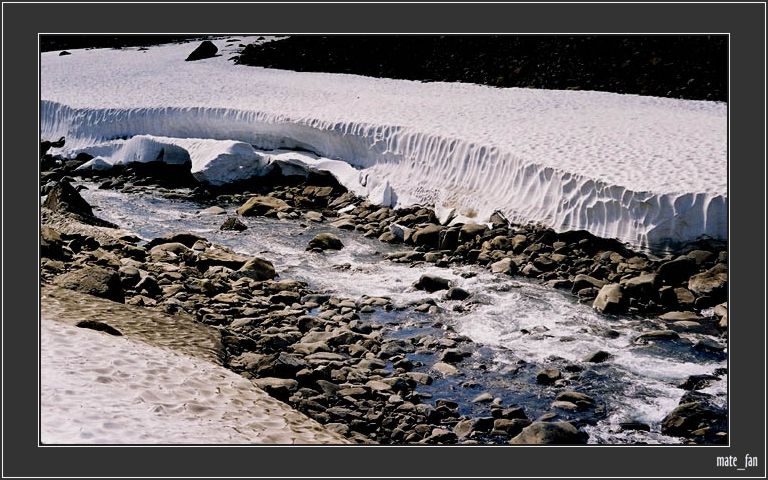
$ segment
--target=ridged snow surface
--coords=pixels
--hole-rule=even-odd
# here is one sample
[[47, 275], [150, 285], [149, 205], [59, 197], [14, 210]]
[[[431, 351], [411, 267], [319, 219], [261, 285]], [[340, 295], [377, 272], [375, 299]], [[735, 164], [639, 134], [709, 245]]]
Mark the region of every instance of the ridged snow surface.
[[[305, 73], [233, 65], [223, 40], [216, 41], [224, 55], [194, 62], [183, 61], [196, 44], [160, 46], [147, 50], [76, 50], [66, 57], [50, 51], [41, 55], [41, 129], [43, 139], [67, 138], [65, 153], [85, 149], [98, 156], [102, 166], [128, 159], [155, 160], [158, 144], [169, 144], [187, 151], [198, 180], [220, 184], [263, 171], [263, 166], [279, 154], [282, 165], [290, 164], [330, 171], [355, 192], [373, 195], [372, 200], [395, 206], [423, 203], [456, 210], [461, 217], [482, 221], [498, 208], [512, 221], [544, 223], [558, 230], [585, 229], [599, 236], [617, 238], [640, 247], [658, 247], [703, 236], [727, 240], [727, 104], [718, 102], [690, 101], [599, 92], [493, 88], [461, 83], [426, 83], [337, 74]], [[115, 142], [142, 135], [137, 141]]]

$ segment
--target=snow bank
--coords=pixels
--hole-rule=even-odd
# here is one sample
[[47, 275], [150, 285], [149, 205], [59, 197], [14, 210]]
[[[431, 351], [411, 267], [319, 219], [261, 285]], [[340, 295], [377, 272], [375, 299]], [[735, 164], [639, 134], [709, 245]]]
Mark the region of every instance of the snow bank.
[[43, 319], [41, 325], [41, 441], [45, 444], [187, 444], [269, 443], [274, 444], [347, 443], [344, 439], [326, 430], [319, 424], [269, 396], [243, 377], [215, 364], [136, 341]]
[[[148, 51], [118, 50], [76, 51], [62, 58], [55, 52], [41, 54], [41, 129], [43, 138], [67, 137], [67, 152], [141, 135], [174, 138], [174, 146], [186, 139], [226, 140], [238, 145], [236, 154], [212, 142], [188, 154], [201, 160], [197, 177], [214, 184], [261, 169], [270, 149], [280, 149], [281, 164], [317, 168], [319, 162], [343, 162], [356, 171], [335, 163], [324, 164], [350, 189], [373, 196], [374, 201], [399, 206], [422, 202], [454, 210], [463, 218], [485, 220], [497, 208], [511, 220], [541, 222], [558, 230], [585, 229], [599, 236], [617, 238], [637, 246], [659, 247], [704, 236], [727, 239], [727, 105], [716, 102], [689, 101], [598, 92], [492, 88], [467, 84], [427, 83], [336, 74], [302, 73], [232, 65], [224, 56], [190, 63], [183, 60], [195, 44], [154, 47]], [[259, 149], [253, 158], [241, 142]]]

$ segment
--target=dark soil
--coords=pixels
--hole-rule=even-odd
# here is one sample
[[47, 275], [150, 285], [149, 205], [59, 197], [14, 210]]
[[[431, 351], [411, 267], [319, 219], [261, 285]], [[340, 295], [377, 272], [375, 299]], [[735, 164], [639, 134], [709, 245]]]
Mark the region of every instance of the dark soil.
[[235, 61], [241, 64], [291, 70], [357, 74], [369, 76], [426, 81], [468, 82], [498, 87], [515, 87], [604, 91], [688, 99], [727, 101], [728, 55], [727, 37], [698, 35], [680, 36], [458, 36], [317, 36], [294, 36], [278, 42], [247, 46]]

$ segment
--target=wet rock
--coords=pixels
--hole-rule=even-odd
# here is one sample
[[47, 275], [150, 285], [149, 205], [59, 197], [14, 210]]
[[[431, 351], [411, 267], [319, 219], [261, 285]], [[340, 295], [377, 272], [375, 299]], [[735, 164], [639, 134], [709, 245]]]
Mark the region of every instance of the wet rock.
[[613, 357], [613, 355], [605, 351], [597, 351], [587, 356], [584, 360], [584, 362], [595, 363], [601, 363], [606, 361]]
[[683, 383], [679, 385], [679, 388], [686, 390], [700, 390], [709, 386], [715, 381], [719, 379], [719, 377], [711, 375], [704, 374], [700, 375], [690, 375]]
[[671, 330], [656, 330], [654, 331], [646, 332], [637, 337], [636, 341], [640, 341], [669, 340], [676, 340], [680, 338], [678, 334]]
[[76, 327], [90, 329], [106, 333], [115, 336], [122, 336], [122, 333], [120, 331], [108, 324], [103, 322], [92, 320], [83, 320], [76, 323]]
[[233, 252], [219, 247], [214, 247], [199, 253], [196, 258], [198, 267], [202, 270], [210, 269], [212, 267], [224, 267], [237, 270], [246, 264], [252, 257], [239, 254]]
[[451, 287], [446, 294], [446, 299], [451, 300], [464, 300], [470, 297], [471, 295], [469, 292], [459, 287]]
[[619, 313], [624, 310], [622, 291], [620, 285], [616, 283], [604, 285], [599, 291], [593, 303], [593, 308], [598, 311], [608, 314]]
[[223, 215], [226, 214], [226, 210], [223, 208], [219, 206], [211, 206], [211, 207], [204, 209], [199, 212], [200, 215], [207, 216]]
[[253, 196], [237, 209], [237, 214], [244, 216], [264, 216], [262, 215], [276, 216], [277, 212], [282, 212], [290, 210], [290, 206], [284, 201], [275, 197], [263, 196]]
[[158, 245], [169, 243], [179, 243], [191, 249], [196, 243], [201, 241], [207, 243], [206, 239], [195, 234], [186, 232], [176, 232], [174, 233], [169, 233], [151, 240], [145, 245], [145, 248], [150, 249]]
[[436, 362], [432, 367], [432, 369], [440, 373], [445, 376], [451, 376], [459, 374], [459, 370], [454, 366], [444, 362]]
[[585, 444], [588, 438], [587, 434], [579, 430], [568, 422], [543, 422], [537, 421], [526, 427], [522, 430], [520, 434], [513, 438], [509, 443], [514, 444], [533, 444], [537, 445], [552, 444]]
[[552, 368], [540, 370], [536, 375], [536, 379], [537, 383], [542, 384], [548, 385], [553, 383], [561, 378], [561, 373], [559, 369]]
[[58, 276], [53, 282], [61, 287], [104, 298], [118, 302], [123, 302], [124, 299], [120, 277], [117, 271], [95, 266], [86, 266], [86, 267]]
[[210, 58], [216, 56], [218, 49], [210, 40], [204, 40], [195, 50], [194, 49], [184, 61], [195, 61]]
[[456, 441], [457, 437], [455, 433], [449, 430], [442, 428], [434, 428], [431, 433], [430, 436], [425, 439], [425, 443], [440, 443], [438, 444], [452, 443]]
[[512, 419], [504, 418], [494, 419], [493, 428], [493, 432], [500, 432], [512, 437], [516, 436], [521, 433], [523, 429], [531, 425], [531, 421], [527, 419], [516, 418]]
[[258, 281], [271, 280], [275, 278], [276, 272], [273, 264], [267, 260], [255, 257], [247, 261], [237, 272], [238, 276], [244, 276]]
[[704, 338], [699, 340], [694, 344], [693, 348], [698, 351], [709, 352], [723, 352], [726, 347], [718, 342], [712, 339], [708, 338]]
[[701, 265], [715, 258], [715, 254], [713, 252], [705, 250], [694, 250], [687, 253], [686, 256], [693, 259], [697, 265]]
[[473, 404], [474, 403], [487, 403], [492, 402], [494, 398], [492, 394], [485, 392], [478, 395], [472, 399]]
[[344, 246], [340, 238], [334, 234], [325, 232], [327, 233], [318, 233], [309, 243], [306, 250], [318, 249], [323, 250], [341, 250]]
[[[666, 435], [680, 436], [690, 438], [696, 436], [706, 436], [707, 433], [713, 434], [719, 431], [724, 431], [727, 426], [727, 411], [718, 408], [701, 401], [694, 401], [679, 405], [662, 420], [661, 427], [662, 433]], [[702, 433], [701, 429], [706, 429]]]
[[238, 217], [234, 216], [227, 218], [220, 227], [220, 230], [227, 231], [236, 231], [240, 232], [248, 229], [247, 225], [241, 221]]
[[620, 283], [623, 290], [628, 295], [635, 298], [652, 298], [656, 296], [657, 286], [658, 282], [656, 273], [647, 273], [628, 279], [622, 279]]
[[492, 264], [490, 268], [492, 273], [501, 273], [505, 274], [512, 275], [517, 272], [517, 266], [511, 258], [504, 258]]
[[413, 287], [419, 290], [423, 290], [432, 293], [441, 290], [446, 290], [450, 288], [450, 281], [446, 279], [433, 275], [425, 274], [420, 277], [418, 281], [413, 284]]
[[648, 424], [636, 421], [631, 421], [627, 422], [621, 422], [619, 425], [622, 431], [643, 431], [650, 432], [650, 427]]
[[60, 234], [55, 230], [47, 226], [42, 226], [40, 232], [40, 256], [45, 258], [60, 259], [66, 257], [64, 249], [64, 243]]
[[595, 400], [590, 396], [580, 392], [572, 391], [563, 391], [556, 396], [555, 400], [560, 401], [570, 402], [575, 404], [580, 408], [589, 408], [595, 404]]
[[509, 222], [505, 216], [499, 211], [496, 211], [490, 216], [489, 221], [492, 225], [493, 228], [505, 227], [509, 226]]
[[440, 359], [442, 362], [449, 363], [456, 363], [461, 362], [465, 358], [472, 355], [468, 352], [457, 349], [452, 348], [448, 348], [441, 353]]

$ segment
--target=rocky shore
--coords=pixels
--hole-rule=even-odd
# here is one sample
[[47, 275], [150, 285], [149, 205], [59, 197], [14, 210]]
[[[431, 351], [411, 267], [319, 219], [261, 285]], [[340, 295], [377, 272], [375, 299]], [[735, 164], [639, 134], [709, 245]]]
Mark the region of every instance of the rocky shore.
[[[145, 241], [129, 234], [97, 234], [115, 226], [98, 218], [77, 191], [73, 176], [85, 174], [101, 188], [130, 192], [147, 191], [166, 196], [182, 195], [175, 188], [192, 187], [194, 199], [210, 206], [208, 213], [214, 215], [236, 207], [237, 216], [222, 216], [221, 228], [239, 236], [249, 234], [241, 217], [262, 216], [330, 226], [306, 245], [314, 253], [345, 248], [333, 229], [350, 230], [385, 242], [405, 244], [409, 249], [388, 256], [388, 261], [418, 265], [427, 263], [446, 268], [460, 264], [476, 264], [500, 275], [521, 276], [570, 293], [604, 314], [636, 315], [656, 324], [658, 329], [637, 336], [635, 343], [680, 341], [680, 332], [698, 332], [706, 339], [682, 347], [721, 355], [727, 345], [727, 250], [706, 245], [662, 259], [631, 250], [616, 241], [598, 238], [584, 231], [558, 233], [537, 225], [512, 225], [500, 214], [494, 215], [491, 224], [441, 225], [433, 211], [423, 206], [395, 210], [372, 205], [341, 188], [331, 177], [312, 175], [300, 178], [272, 175], [255, 182], [215, 191], [197, 184], [183, 168], [150, 164], [100, 172], [74, 170], [88, 158], [66, 160], [45, 154], [42, 161], [41, 281], [115, 301], [174, 314], [182, 313], [220, 329], [226, 367], [252, 380], [260, 388], [356, 443], [474, 444], [479, 443], [548, 444], [586, 443], [585, 427], [605, 417], [603, 401], [580, 389], [582, 366], [577, 363], [532, 371], [535, 383], [551, 400], [550, 412], [534, 417], [517, 405], [506, 405], [489, 393], [478, 393], [472, 403], [487, 405], [484, 416], [462, 414], [453, 398], [432, 398], [423, 387], [460, 373], [477, 346], [447, 325], [437, 325], [440, 335], [393, 336], [388, 325], [368, 320], [371, 313], [396, 308], [388, 297], [343, 298], [311, 290], [305, 283], [286, 278], [266, 259], [241, 254], [185, 231]], [[680, 388], [689, 391], [662, 423], [662, 433], [693, 443], [727, 443], [727, 416], [701, 390], [718, 376], [691, 376]], [[457, 308], [473, 309], [472, 294], [438, 275], [423, 275], [413, 287], [463, 302]], [[584, 360], [586, 365], [610, 361], [610, 353], [597, 351]], [[431, 357], [430, 372], [416, 371], [425, 363], [411, 358], [414, 352]], [[438, 308], [427, 300], [409, 307], [429, 315]], [[643, 430], [647, 424], [626, 425], [621, 428]]]

